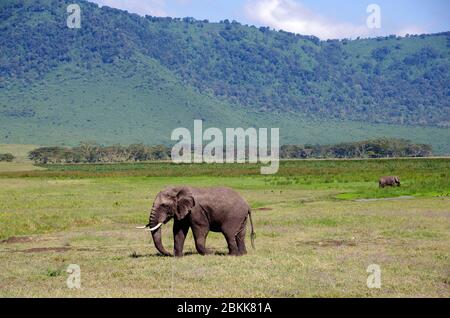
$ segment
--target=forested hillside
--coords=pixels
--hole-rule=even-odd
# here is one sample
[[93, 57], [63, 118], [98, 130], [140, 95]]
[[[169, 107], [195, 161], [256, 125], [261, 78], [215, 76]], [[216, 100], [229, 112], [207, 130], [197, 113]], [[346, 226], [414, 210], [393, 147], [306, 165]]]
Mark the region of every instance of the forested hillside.
[[[37, 1], [2, 0], [0, 4], [0, 139], [6, 142], [61, 143], [75, 144], [87, 138], [113, 143], [154, 142], [167, 142], [169, 128], [190, 124], [193, 118], [203, 119], [210, 125], [224, 126], [276, 124], [285, 128], [287, 141], [298, 143], [332, 143], [381, 136], [402, 137], [425, 143], [432, 139], [437, 151], [450, 147], [445, 139], [450, 121], [450, 33], [369, 39], [320, 41], [316, 38], [242, 25], [234, 21], [214, 23], [192, 19], [142, 17], [80, 0], [82, 21], [80, 30], [66, 27], [66, 6], [74, 1], [41, 0]], [[325, 126], [332, 131], [322, 130], [319, 125]]]

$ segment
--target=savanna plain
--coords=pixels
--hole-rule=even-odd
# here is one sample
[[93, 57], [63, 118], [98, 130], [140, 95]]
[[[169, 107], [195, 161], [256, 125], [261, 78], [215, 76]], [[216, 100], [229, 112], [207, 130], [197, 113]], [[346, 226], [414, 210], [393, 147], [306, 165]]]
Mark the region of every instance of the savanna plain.
[[[450, 159], [446, 158], [422, 159], [323, 160], [282, 161], [277, 175], [261, 176], [257, 164], [174, 164], [166, 162], [155, 162], [130, 164], [34, 165], [28, 162], [0, 163], [0, 297], [414, 297], [450, 297]], [[149, 232], [135, 229], [138, 225], [146, 224], [154, 196], [165, 186], [180, 184], [199, 186], [228, 186], [238, 191], [251, 204], [256, 233], [256, 249], [250, 248], [249, 231], [247, 235], [248, 254], [241, 257], [228, 257], [226, 243], [221, 233], [210, 233], [206, 245], [214, 251], [213, 255], [201, 256], [196, 252], [191, 232], [185, 242], [185, 256], [181, 258], [161, 257], [154, 248]], [[81, 289], [69, 289], [66, 283], [69, 264], [78, 264], [81, 270]], [[381, 271], [381, 288], [367, 288], [368, 268], [371, 264], [379, 264]], [[381, 175], [400, 175], [401, 187], [379, 189], [377, 181]], [[173, 248], [171, 221], [163, 229], [163, 243], [168, 250]]]

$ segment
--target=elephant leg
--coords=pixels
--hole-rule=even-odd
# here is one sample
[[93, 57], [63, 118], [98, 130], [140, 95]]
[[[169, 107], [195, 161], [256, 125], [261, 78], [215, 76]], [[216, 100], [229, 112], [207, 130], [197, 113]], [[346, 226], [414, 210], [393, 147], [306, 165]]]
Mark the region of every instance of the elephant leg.
[[196, 248], [199, 254], [204, 255], [211, 254], [212, 252], [208, 249], [205, 247], [206, 239], [208, 232], [203, 230], [196, 230], [195, 232], [193, 228], [193, 231], [195, 243]]
[[246, 246], [245, 245], [245, 241], [246, 229], [244, 228], [243, 230], [239, 232], [236, 236], [236, 239], [238, 250], [239, 255], [243, 255], [247, 254]]
[[174, 256], [179, 257], [183, 256], [183, 249], [186, 236], [189, 230], [189, 225], [187, 222], [183, 221], [175, 221], [174, 224], [173, 228], [174, 244]]
[[224, 234], [224, 235], [226, 239], [229, 251], [229, 255], [239, 255], [239, 249], [238, 249], [236, 236], [235, 234], [225, 233]]

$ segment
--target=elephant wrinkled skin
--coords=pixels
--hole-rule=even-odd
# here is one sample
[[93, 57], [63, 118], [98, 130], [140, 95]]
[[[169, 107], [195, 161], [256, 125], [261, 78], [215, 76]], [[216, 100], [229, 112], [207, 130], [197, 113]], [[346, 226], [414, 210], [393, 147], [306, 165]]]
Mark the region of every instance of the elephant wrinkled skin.
[[227, 242], [230, 255], [246, 255], [245, 239], [247, 219], [250, 218], [252, 247], [254, 247], [254, 232], [250, 208], [246, 201], [236, 192], [232, 189], [223, 187], [205, 188], [198, 188], [187, 186], [170, 186], [158, 193], [154, 202], [149, 218], [149, 223], [142, 228], [148, 228], [152, 233], [154, 243], [157, 250], [164, 255], [168, 256], [172, 255], [163, 247], [161, 236], [161, 227], [174, 217], [173, 231], [174, 241], [174, 256], [182, 256], [185, 239], [190, 227], [192, 229], [197, 251], [203, 255], [211, 252], [204, 246], [209, 231], [223, 233]]

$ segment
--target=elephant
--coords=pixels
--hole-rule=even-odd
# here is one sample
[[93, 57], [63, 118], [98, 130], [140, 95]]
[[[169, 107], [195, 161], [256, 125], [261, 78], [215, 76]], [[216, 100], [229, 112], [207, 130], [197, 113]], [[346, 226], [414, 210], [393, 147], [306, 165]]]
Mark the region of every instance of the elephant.
[[384, 176], [379, 179], [379, 186], [380, 188], [384, 188], [386, 186], [400, 186], [400, 178], [397, 176]]
[[173, 218], [174, 254], [177, 257], [183, 256], [183, 248], [186, 236], [190, 228], [192, 229], [196, 249], [200, 255], [211, 254], [210, 250], [205, 247], [206, 238], [210, 231], [223, 233], [228, 245], [229, 255], [243, 255], [247, 253], [245, 241], [247, 218], [250, 219], [251, 231], [251, 244], [254, 249], [255, 234], [251, 214], [251, 210], [247, 202], [234, 190], [226, 187], [200, 188], [188, 186], [169, 186], [158, 193], [154, 201], [149, 217], [148, 225], [137, 227], [151, 231], [155, 247], [162, 254], [166, 256], [172, 256], [163, 246], [161, 236], [161, 227]]

